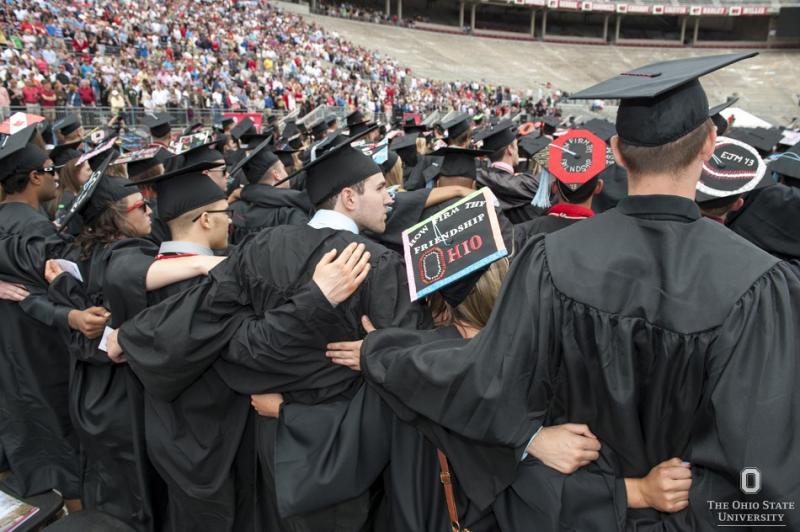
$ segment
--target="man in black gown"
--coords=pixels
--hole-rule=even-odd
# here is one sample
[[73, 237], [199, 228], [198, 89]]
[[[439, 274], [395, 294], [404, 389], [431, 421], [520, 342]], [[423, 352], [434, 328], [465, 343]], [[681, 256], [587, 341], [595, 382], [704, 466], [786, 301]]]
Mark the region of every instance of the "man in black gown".
[[[714, 222], [702, 218], [693, 200], [703, 161], [713, 153], [716, 132], [708, 118], [708, 99], [696, 78], [754, 54], [731, 54], [660, 63], [643, 67], [576, 94], [577, 98], [621, 98], [613, 147], [616, 160], [629, 171], [629, 194], [615, 209], [528, 243], [513, 264], [487, 327], [465, 347], [455, 348], [448, 340], [404, 350], [404, 331], [376, 331], [364, 340], [361, 365], [365, 378], [381, 387], [384, 394], [449, 429], [470, 438], [516, 446], [527, 443], [542, 423], [585, 422], [603, 443], [600, 459], [584, 468], [598, 478], [593, 482], [536, 480], [535, 461], [524, 460], [511, 489], [514, 510], [510, 513], [523, 530], [531, 516], [548, 512], [561, 529], [714, 530], [730, 515], [713, 511], [714, 503], [799, 500], [800, 488], [794, 472], [800, 469], [800, 456], [787, 447], [797, 440], [800, 397], [794, 390], [798, 376], [800, 276], [796, 268], [769, 255]], [[630, 486], [611, 476], [642, 477], [655, 463], [679, 455], [693, 466], [688, 509], [672, 514], [627, 507], [625, 495]], [[740, 491], [740, 482], [752, 469], [760, 470], [760, 494], [750, 496]], [[800, 524], [798, 510], [783, 510], [780, 519], [790, 527]]]

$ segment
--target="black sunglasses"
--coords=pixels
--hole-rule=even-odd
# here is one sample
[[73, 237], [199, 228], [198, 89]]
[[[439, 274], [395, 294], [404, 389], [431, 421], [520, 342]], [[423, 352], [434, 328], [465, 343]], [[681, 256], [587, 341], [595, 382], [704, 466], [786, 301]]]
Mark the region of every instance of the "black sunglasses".
[[41, 173], [54, 174], [56, 173], [56, 169], [55, 166], [49, 166], [38, 169], [37, 172]]
[[202, 215], [208, 213], [208, 214], [217, 213], [224, 213], [230, 218], [231, 218], [233, 213], [233, 209], [229, 208], [227, 209], [215, 210], [211, 210], [205, 211], [196, 217], [192, 220], [192, 223], [196, 222]]

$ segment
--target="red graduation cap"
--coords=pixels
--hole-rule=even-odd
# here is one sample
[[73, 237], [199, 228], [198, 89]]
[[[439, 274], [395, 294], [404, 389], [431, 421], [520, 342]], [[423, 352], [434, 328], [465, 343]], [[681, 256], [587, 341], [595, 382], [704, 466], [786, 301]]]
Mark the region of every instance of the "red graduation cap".
[[596, 176], [606, 168], [607, 162], [607, 146], [599, 137], [587, 130], [570, 130], [564, 135], [551, 143], [548, 164], [548, 171], [559, 181], [573, 191]]

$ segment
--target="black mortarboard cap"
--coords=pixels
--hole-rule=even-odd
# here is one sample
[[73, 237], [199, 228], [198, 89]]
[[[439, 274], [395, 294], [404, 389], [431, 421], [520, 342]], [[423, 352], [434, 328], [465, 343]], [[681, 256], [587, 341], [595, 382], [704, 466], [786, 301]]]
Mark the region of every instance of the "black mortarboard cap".
[[768, 167], [771, 172], [775, 172], [787, 178], [796, 180], [800, 180], [800, 142], [786, 151], [777, 156], [777, 158], [770, 162]]
[[328, 126], [325, 120], [320, 120], [312, 124], [310, 128], [312, 135], [319, 137], [324, 134], [328, 130]]
[[485, 150], [466, 149], [451, 147], [444, 147], [435, 151], [430, 155], [443, 157], [441, 165], [439, 165], [436, 172], [430, 177], [466, 177], [476, 179], [476, 169], [475, 158], [482, 156], [488, 155], [492, 152]]
[[302, 135], [298, 125], [294, 122], [288, 122], [285, 126], [282, 133], [282, 138], [284, 142], [288, 142]]
[[227, 198], [225, 194], [214, 181], [202, 172], [215, 167], [215, 163], [200, 163], [193, 165], [185, 166], [167, 173], [135, 183], [129, 183], [128, 186], [139, 185], [154, 186], [157, 192], [157, 202], [159, 218], [166, 222], [173, 220], [188, 212], [203, 206], [211, 204]]
[[503, 120], [494, 125], [487, 126], [479, 130], [473, 134], [473, 139], [476, 143], [476, 147], [493, 152], [495, 152], [512, 144], [517, 137], [517, 129], [511, 120]]
[[183, 134], [183, 136], [191, 135], [197, 132], [196, 130], [198, 129], [202, 129], [205, 125], [201, 122], [195, 122], [184, 129]]
[[399, 158], [398, 154], [394, 151], [388, 149], [386, 160], [378, 165], [379, 166], [384, 175], [393, 169]]
[[62, 144], [55, 147], [49, 152], [49, 156], [56, 168], [62, 168], [71, 160], [80, 158], [84, 153], [76, 148], [81, 144], [81, 141], [77, 141], [72, 143]]
[[159, 164], [165, 164], [172, 156], [168, 151], [162, 148], [159, 148], [148, 157], [141, 158], [128, 163], [127, 169], [129, 177], [133, 180], [137, 176], [142, 174]]
[[781, 130], [777, 128], [733, 128], [726, 132], [726, 136], [741, 141], [754, 147], [763, 153], [770, 154], [782, 137]]
[[448, 139], [454, 139], [458, 137], [469, 130], [472, 125], [472, 119], [468, 113], [460, 113], [446, 122], [442, 123], [442, 127], [446, 130]]
[[182, 166], [189, 166], [201, 163], [209, 162], [211, 163], [216, 162], [218, 167], [222, 165], [219, 161], [224, 161], [224, 156], [222, 152], [216, 149], [218, 142], [217, 140], [196, 146], [188, 150], [182, 154]]
[[527, 158], [530, 158], [548, 147], [552, 141], [550, 138], [536, 134], [531, 134], [519, 139], [518, 145], [520, 154]]
[[371, 157], [349, 145], [378, 127], [374, 126], [358, 135], [348, 137], [341, 143], [334, 146], [324, 154], [287, 177], [276, 185], [293, 177], [302, 172], [306, 173], [306, 190], [312, 204], [316, 205], [344, 188], [358, 183], [375, 174], [381, 173], [381, 170]]
[[286, 168], [294, 166], [294, 154], [300, 151], [295, 149], [288, 145], [284, 145], [279, 148], [274, 150], [275, 156], [276, 154]]
[[248, 146], [255, 143], [259, 143], [264, 140], [273, 138], [273, 128], [268, 128], [264, 131], [262, 133], [258, 133], [254, 126], [240, 137], [240, 141]]
[[105, 175], [105, 171], [114, 156], [114, 152], [106, 151], [101, 157], [101, 162], [81, 189], [64, 218], [57, 221], [62, 230], [67, 227], [74, 216], [80, 214], [85, 223], [91, 223], [113, 203], [137, 192], [137, 190], [125, 186], [131, 182], [126, 178]]
[[545, 125], [548, 126], [554, 130], [560, 126], [561, 120], [557, 117], [553, 115], [546, 115], [542, 120]]
[[246, 117], [239, 122], [231, 129], [230, 134], [234, 139], [239, 140], [244, 135], [250, 132], [257, 133], [254, 122], [248, 117]]
[[603, 141], [608, 142], [616, 133], [616, 126], [611, 122], [607, 120], [598, 118], [594, 118], [578, 126], [582, 129], [586, 129], [594, 134]]
[[[280, 161], [279, 157], [270, 149], [270, 141], [264, 140], [256, 147], [248, 153], [248, 154], [237, 166], [243, 170], [248, 182], [253, 183], [259, 182], [263, 177], [267, 170]], [[236, 169], [231, 173], [235, 173]]]
[[333, 125], [337, 124], [337, 119], [336, 115], [332, 114], [330, 114], [326, 116], [324, 120], [326, 124], [328, 127], [332, 127]]
[[35, 125], [31, 125], [14, 134], [5, 137], [0, 145], [0, 182], [4, 181], [9, 178], [23, 172], [28, 172], [40, 168], [49, 157], [46, 151], [32, 142], [37, 131]]
[[81, 127], [81, 123], [79, 117], [74, 114], [69, 114], [54, 124], [53, 129], [59, 132], [63, 135], [68, 135], [79, 129]]
[[349, 129], [355, 126], [368, 123], [368, 121], [360, 110], [356, 109], [350, 113], [346, 116], [346, 127]]
[[172, 121], [172, 116], [167, 113], [146, 113], [142, 119], [142, 123], [149, 129], [152, 136], [158, 138], [163, 137], [169, 134], [171, 130], [170, 125]]
[[622, 74], [572, 95], [572, 99], [621, 99], [616, 121], [616, 126], [619, 138], [630, 145], [650, 147], [660, 146], [681, 138], [701, 125], [709, 116], [708, 100], [698, 78], [738, 61], [755, 56], [758, 52], [749, 52], [698, 57], [653, 63]]
[[709, 109], [709, 117], [713, 117], [713, 116], [718, 114], [725, 109], [738, 102], [739, 98], [738, 97], [730, 98], [723, 103], [713, 107]]
[[233, 117], [223, 117], [219, 122], [219, 123], [214, 124], [213, 128], [219, 131], [224, 131], [225, 127], [230, 124], [236, 121]]
[[389, 145], [390, 150], [398, 151], [405, 150], [409, 150], [412, 148], [416, 153], [416, 141], [419, 135], [416, 133], [408, 133], [396, 137], [392, 139]]
[[766, 166], [756, 149], [740, 141], [725, 137], [718, 137], [713, 156], [703, 164], [702, 174], [696, 188], [696, 201], [702, 204], [739, 196], [752, 190], [763, 187], [770, 183], [771, 179], [764, 179], [766, 172]]

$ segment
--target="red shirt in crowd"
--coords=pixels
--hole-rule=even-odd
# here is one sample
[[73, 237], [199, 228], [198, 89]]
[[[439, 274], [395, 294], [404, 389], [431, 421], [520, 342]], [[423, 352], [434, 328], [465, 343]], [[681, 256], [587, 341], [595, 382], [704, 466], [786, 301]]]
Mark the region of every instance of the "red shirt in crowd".
[[34, 104], [39, 103], [40, 97], [40, 88], [36, 86], [26, 85], [22, 91], [23, 95], [23, 99], [26, 104]]
[[78, 88], [78, 93], [84, 105], [91, 105], [95, 103], [95, 95], [93, 90], [91, 86], [84, 85]]
[[42, 95], [41, 102], [42, 106], [47, 107], [54, 107], [56, 104], [56, 96], [54, 91], [52, 88], [48, 89], [46, 88], [41, 90], [41, 97]]

